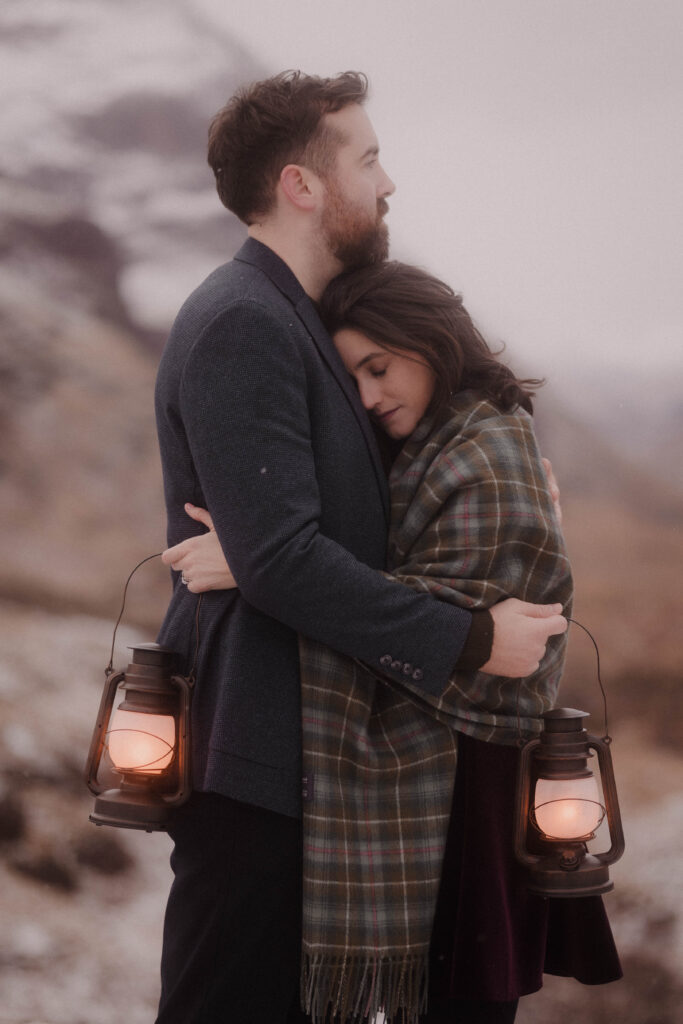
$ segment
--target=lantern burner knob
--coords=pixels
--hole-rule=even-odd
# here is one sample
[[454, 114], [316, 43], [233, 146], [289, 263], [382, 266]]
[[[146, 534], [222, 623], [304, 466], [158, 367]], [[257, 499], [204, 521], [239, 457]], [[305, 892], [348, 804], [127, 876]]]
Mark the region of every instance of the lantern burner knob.
[[569, 848], [562, 851], [559, 861], [561, 868], [565, 870], [572, 870], [578, 868], [583, 858], [583, 854], [586, 848], [582, 847], [580, 852], [575, 849]]

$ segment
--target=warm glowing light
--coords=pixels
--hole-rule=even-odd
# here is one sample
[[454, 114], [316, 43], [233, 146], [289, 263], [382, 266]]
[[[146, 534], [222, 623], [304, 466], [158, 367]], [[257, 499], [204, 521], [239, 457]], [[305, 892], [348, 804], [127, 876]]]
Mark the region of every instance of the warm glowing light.
[[536, 785], [534, 813], [538, 826], [547, 837], [558, 839], [579, 839], [591, 835], [599, 825], [604, 813], [600, 800], [597, 783], [594, 777], [566, 780], [552, 780], [540, 778]]
[[139, 771], [149, 774], [158, 774], [168, 767], [173, 757], [175, 741], [175, 720], [173, 716], [142, 713], [119, 709], [113, 714], [108, 735], [109, 752], [115, 767], [121, 771]]

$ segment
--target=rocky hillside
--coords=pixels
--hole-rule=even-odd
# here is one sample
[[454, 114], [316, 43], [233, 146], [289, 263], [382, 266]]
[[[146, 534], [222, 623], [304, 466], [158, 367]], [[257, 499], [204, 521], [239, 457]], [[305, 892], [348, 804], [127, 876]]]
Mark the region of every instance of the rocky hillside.
[[[168, 313], [209, 269], [228, 258], [243, 239], [243, 228], [219, 206], [204, 155], [207, 121], [240, 81], [259, 76], [258, 66], [232, 40], [194, 12], [159, 2], [82, 5], [69, 0], [57, 11], [48, 0], [38, 0], [30, 8], [10, 1], [0, 12], [0, 55], [5, 71], [8, 101], [0, 135], [0, 507], [3, 523], [0, 594], [16, 601], [111, 615], [130, 567], [165, 546], [160, 477], [153, 422], [153, 380], [159, 348], [168, 328]], [[132, 616], [154, 627], [165, 594], [166, 576], [149, 568], [131, 595]], [[104, 76], [97, 56], [105, 44], [112, 59]], [[58, 89], [54, 89], [54, 68], [69, 68]], [[31, 91], [26, 91], [25, 68], [32, 70]], [[154, 318], [161, 304], [165, 318]]]
[[[575, 575], [574, 617], [592, 632], [598, 644], [611, 716], [637, 719], [652, 737], [680, 750], [679, 726], [681, 704], [679, 684], [682, 654], [677, 624], [683, 614], [683, 588], [680, 581], [680, 567], [683, 562], [683, 492], [669, 480], [666, 466], [631, 459], [596, 430], [586, 427], [580, 416], [558, 402], [545, 404], [539, 401], [538, 427], [543, 450], [551, 457], [561, 483], [565, 532]], [[584, 707], [595, 715], [594, 729], [598, 729], [603, 717], [594, 648], [582, 630], [572, 627], [569, 658], [561, 695], [564, 703]]]
[[0, 402], [0, 508], [3, 520], [1, 594], [11, 600], [58, 608], [81, 608], [107, 614], [125, 566], [164, 546], [159, 466], [154, 433], [152, 405], [154, 358], [133, 326], [117, 288], [122, 260], [117, 246], [102, 229], [67, 206], [49, 202], [33, 188], [4, 182], [0, 186], [12, 214], [2, 234], [11, 243], [0, 261], [0, 374], [3, 386]]

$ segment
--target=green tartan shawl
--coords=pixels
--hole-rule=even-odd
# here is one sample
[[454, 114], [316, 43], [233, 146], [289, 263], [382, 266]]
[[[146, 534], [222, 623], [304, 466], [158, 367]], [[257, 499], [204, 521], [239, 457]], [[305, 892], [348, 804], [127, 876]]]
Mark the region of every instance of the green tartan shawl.
[[[510, 743], [540, 728], [539, 715], [554, 704], [564, 658], [565, 636], [551, 638], [544, 661], [533, 675], [518, 681], [477, 672], [455, 672], [438, 699], [409, 682], [401, 686], [367, 667], [306, 638], [300, 637], [304, 775], [315, 779], [312, 798], [304, 802], [304, 873], [302, 1003], [317, 1024], [336, 1014], [342, 1023], [370, 1018], [380, 1009], [411, 1024], [426, 1010], [429, 946], [451, 806], [459, 731], [487, 741]], [[572, 587], [568, 561], [529, 416], [521, 410], [504, 414], [469, 391], [458, 394], [437, 423], [425, 418], [404, 446], [390, 474], [392, 510], [387, 567], [398, 585], [407, 585], [468, 609], [486, 608], [509, 596], [535, 602], [561, 602], [567, 611]]]

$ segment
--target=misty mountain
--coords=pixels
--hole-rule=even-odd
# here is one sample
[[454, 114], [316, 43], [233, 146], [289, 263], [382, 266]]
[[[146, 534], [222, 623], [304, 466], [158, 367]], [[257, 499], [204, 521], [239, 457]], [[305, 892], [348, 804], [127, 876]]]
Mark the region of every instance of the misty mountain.
[[6, 102], [0, 131], [0, 174], [9, 181], [29, 186], [47, 202], [57, 202], [103, 230], [120, 250], [119, 288], [133, 316], [141, 325], [166, 332], [171, 316], [189, 290], [237, 248], [245, 234], [239, 222], [220, 207], [205, 156], [207, 129], [211, 118], [240, 83], [260, 77], [263, 71], [237, 42], [188, 6], [155, 0], [118, 2], [65, 0], [57, 7], [48, 0], [37, 0], [29, 5], [11, 0], [0, 8], [0, 57]]
[[[116, 3], [37, 0], [29, 5], [10, 1], [0, 7], [0, 50], [7, 101], [0, 131], [0, 506], [3, 519], [0, 594], [13, 600], [112, 614], [128, 570], [138, 559], [165, 547], [162, 489], [153, 418], [153, 385], [158, 349], [167, 330], [169, 302], [178, 307], [188, 290], [218, 263], [228, 259], [244, 238], [244, 228], [219, 205], [204, 154], [208, 121], [240, 82], [259, 77], [261, 70], [237, 43], [185, 6], [127, 0]], [[133, 593], [132, 614], [156, 627], [167, 589], [167, 575], [149, 572], [137, 604]]]

